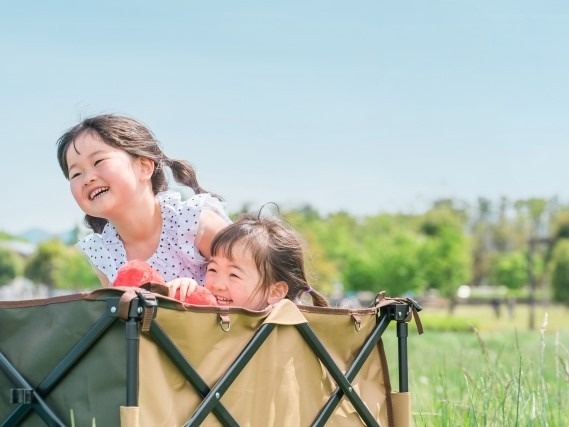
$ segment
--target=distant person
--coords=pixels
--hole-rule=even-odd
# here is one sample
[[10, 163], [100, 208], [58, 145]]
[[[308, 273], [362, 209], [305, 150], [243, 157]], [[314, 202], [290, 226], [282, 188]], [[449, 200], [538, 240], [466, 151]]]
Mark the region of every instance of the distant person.
[[490, 302], [493, 309], [496, 318], [500, 318], [501, 316], [501, 300], [497, 297], [493, 297]]
[[[60, 166], [69, 183], [73, 197], [85, 214], [85, 222], [94, 232], [76, 244], [90, 261], [104, 286], [112, 284], [120, 267], [130, 260], [144, 260], [159, 272], [170, 287], [170, 296], [180, 291], [181, 299], [203, 282], [212, 240], [216, 233], [231, 223], [219, 198], [205, 191], [199, 184], [194, 169], [188, 161], [169, 158], [165, 155], [153, 133], [142, 123], [129, 117], [111, 114], [104, 114], [87, 118], [65, 132], [57, 142], [57, 155]], [[170, 168], [175, 181], [192, 189], [195, 195], [184, 201], [178, 192], [168, 191], [165, 167]]]
[[309, 285], [305, 269], [303, 242], [299, 234], [274, 215], [262, 215], [261, 211], [242, 215], [236, 221], [219, 232], [212, 241], [211, 256], [205, 276], [205, 287], [215, 296], [218, 306], [236, 306], [254, 310], [261, 310], [285, 298], [289, 299], [296, 303], [301, 303], [301, 296], [306, 293], [310, 295], [315, 306], [330, 307], [328, 300]]

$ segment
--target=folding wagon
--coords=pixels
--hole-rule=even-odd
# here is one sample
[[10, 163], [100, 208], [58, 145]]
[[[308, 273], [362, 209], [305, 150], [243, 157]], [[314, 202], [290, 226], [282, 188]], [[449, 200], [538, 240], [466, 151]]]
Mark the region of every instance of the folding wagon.
[[[387, 298], [379, 293], [370, 309], [321, 308], [294, 304], [287, 300], [260, 312], [236, 308], [210, 307], [186, 305], [149, 290], [134, 288], [108, 288], [80, 294], [26, 301], [0, 301], [0, 426], [93, 426], [102, 427], [219, 426], [411, 426], [411, 411], [407, 380], [407, 324], [415, 316], [420, 307], [410, 299]], [[399, 390], [392, 391], [382, 337], [391, 322], [395, 322], [398, 352]]]

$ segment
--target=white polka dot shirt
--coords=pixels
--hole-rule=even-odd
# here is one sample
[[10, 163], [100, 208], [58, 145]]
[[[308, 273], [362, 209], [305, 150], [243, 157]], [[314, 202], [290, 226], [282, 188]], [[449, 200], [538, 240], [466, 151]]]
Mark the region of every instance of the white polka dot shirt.
[[[196, 235], [199, 228], [199, 218], [203, 208], [211, 209], [225, 219], [230, 222], [222, 204], [218, 199], [208, 194], [198, 194], [182, 202], [180, 193], [168, 191], [157, 194], [161, 208], [162, 218], [162, 228], [159, 245], [156, 251], [147, 261], [150, 265], [160, 273], [166, 282], [181, 277], [189, 277], [195, 279], [199, 284], [203, 284], [206, 267], [206, 260], [199, 252], [195, 244]], [[127, 261], [125, 249], [114, 226], [109, 221], [101, 234], [93, 233], [77, 243], [78, 247], [96, 268], [106, 275], [111, 284], [114, 280], [118, 270]]]

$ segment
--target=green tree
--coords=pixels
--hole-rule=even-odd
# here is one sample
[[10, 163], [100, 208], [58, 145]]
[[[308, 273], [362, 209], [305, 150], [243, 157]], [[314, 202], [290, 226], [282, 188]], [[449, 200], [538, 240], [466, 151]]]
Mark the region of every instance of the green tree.
[[518, 289], [527, 284], [528, 282], [528, 274], [527, 255], [521, 250], [498, 254], [493, 260], [490, 275], [491, 283], [497, 285], [503, 285], [510, 289]]
[[450, 297], [454, 296], [459, 286], [469, 281], [471, 269], [470, 246], [464, 230], [463, 218], [451, 210], [443, 207], [431, 210], [425, 214], [419, 229], [424, 236], [424, 242], [419, 254], [419, 259], [425, 280], [429, 288], [438, 289], [442, 296]]
[[562, 239], [557, 242], [553, 251], [553, 265], [551, 282], [553, 290], [553, 299], [558, 302], [569, 305], [569, 239]]
[[524, 204], [530, 219], [529, 243], [528, 256], [529, 303], [529, 317], [528, 328], [531, 330], [535, 329], [536, 321], [536, 292], [539, 282], [543, 283], [544, 276], [537, 276], [534, 266], [538, 263], [544, 263], [548, 251], [541, 251], [541, 245], [538, 244], [543, 232], [543, 219], [545, 215], [548, 204], [545, 199], [537, 198], [526, 199]]
[[352, 216], [345, 212], [339, 212], [329, 216], [322, 222], [319, 230], [319, 234], [326, 252], [326, 255], [336, 263], [339, 269], [343, 268], [347, 259], [350, 254], [359, 249], [361, 242], [361, 234], [360, 227], [356, 219]]
[[477, 211], [472, 230], [472, 285], [477, 286], [483, 283], [487, 277], [490, 266], [490, 254], [492, 249], [491, 226], [492, 204], [490, 200], [482, 197], [478, 199]]
[[324, 292], [332, 292], [334, 283], [341, 279], [342, 271], [345, 266], [349, 254], [357, 250], [356, 246], [358, 230], [358, 224], [355, 218], [344, 212], [335, 213], [325, 218], [320, 217], [316, 211], [307, 205], [302, 209], [290, 211], [283, 215], [296, 230], [304, 237], [308, 244], [307, 254], [309, 258], [306, 266], [314, 272], [312, 276], [316, 278], [316, 284], [318, 289]]
[[547, 200], [542, 198], [532, 198], [525, 200], [525, 205], [532, 223], [535, 234], [539, 231], [541, 224], [543, 216], [546, 211], [548, 204]]
[[100, 287], [101, 283], [93, 268], [84, 256], [78, 250], [73, 247], [67, 247], [65, 257], [56, 263], [56, 268], [54, 272], [55, 284], [58, 289], [76, 290], [89, 289]]
[[36, 253], [31, 257], [26, 265], [24, 272], [25, 276], [37, 284], [44, 284], [53, 289], [68, 289], [68, 290], [92, 288], [101, 285], [93, 269], [80, 253], [73, 247], [68, 247], [59, 240], [55, 239], [44, 242], [39, 245]]
[[283, 213], [282, 216], [304, 239], [306, 244], [305, 251], [306, 258], [305, 263], [308, 279], [312, 286], [324, 293], [331, 293], [332, 289], [332, 284], [338, 277], [338, 271], [337, 266], [328, 255], [326, 248], [323, 244], [323, 236], [324, 221], [320, 217], [315, 210], [308, 206], [299, 210], [295, 210]]
[[417, 254], [420, 247], [417, 237], [411, 231], [399, 230], [388, 235], [378, 236], [373, 239], [367, 239], [367, 245], [360, 251], [351, 253], [342, 271], [342, 279], [347, 289], [355, 291], [372, 291], [376, 293], [380, 291], [385, 291], [390, 295], [401, 295], [408, 292], [416, 292], [422, 290], [425, 283]]
[[25, 267], [24, 275], [33, 282], [37, 284], [43, 284], [47, 286], [51, 289], [55, 288], [57, 283], [56, 274], [56, 270], [63, 261], [65, 257], [66, 247], [58, 240], [54, 239], [39, 244], [36, 253], [30, 257]]
[[20, 274], [22, 269], [22, 265], [23, 261], [21, 259], [16, 253], [8, 249], [0, 247], [0, 286], [8, 284]]
[[551, 225], [551, 232], [553, 243], [554, 243], [561, 239], [569, 239], [569, 209], [565, 209], [561, 210], [553, 217]]
[[4, 231], [1, 231], [0, 229], [0, 240], [11, 240], [15, 238], [10, 234]]

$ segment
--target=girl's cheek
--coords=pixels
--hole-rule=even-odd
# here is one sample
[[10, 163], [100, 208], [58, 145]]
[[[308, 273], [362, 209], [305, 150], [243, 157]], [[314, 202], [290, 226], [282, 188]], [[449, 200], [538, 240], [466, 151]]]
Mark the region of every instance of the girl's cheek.
[[70, 184], [70, 189], [73, 196], [76, 201], [80, 201], [79, 200], [81, 196], [81, 188], [78, 182], [78, 180], [74, 181], [73, 180]]

